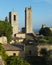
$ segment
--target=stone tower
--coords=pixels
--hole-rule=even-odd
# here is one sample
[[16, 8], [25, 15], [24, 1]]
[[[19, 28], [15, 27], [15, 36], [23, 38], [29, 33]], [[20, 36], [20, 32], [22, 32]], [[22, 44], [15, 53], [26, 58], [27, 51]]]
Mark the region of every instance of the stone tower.
[[25, 11], [25, 25], [26, 33], [32, 33], [32, 8], [31, 7], [27, 8], [26, 6]]
[[17, 32], [18, 34], [18, 16], [17, 12], [12, 11], [14, 12], [9, 12], [9, 21], [11, 24], [13, 28], [13, 37]]

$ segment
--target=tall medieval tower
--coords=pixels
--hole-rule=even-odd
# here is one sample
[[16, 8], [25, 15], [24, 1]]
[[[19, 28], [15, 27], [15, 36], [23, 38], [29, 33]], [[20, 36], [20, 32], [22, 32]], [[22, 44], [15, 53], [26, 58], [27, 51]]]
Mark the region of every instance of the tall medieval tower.
[[32, 8], [31, 7], [27, 8], [26, 6], [25, 11], [25, 25], [26, 33], [32, 33]]
[[17, 12], [12, 11], [14, 12], [9, 12], [9, 21], [11, 24], [13, 28], [13, 37], [17, 32], [18, 34], [18, 17]]

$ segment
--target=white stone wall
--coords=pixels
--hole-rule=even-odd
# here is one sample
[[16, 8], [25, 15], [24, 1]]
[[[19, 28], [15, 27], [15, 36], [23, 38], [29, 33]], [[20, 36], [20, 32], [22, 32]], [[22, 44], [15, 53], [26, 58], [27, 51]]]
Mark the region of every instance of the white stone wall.
[[50, 27], [51, 32], [52, 31], [52, 27]]
[[15, 52], [16, 56], [23, 57], [24, 57], [24, 51], [6, 51], [6, 53], [8, 56], [12, 56]]
[[17, 39], [16, 42], [20, 42], [18, 43], [23, 42], [24, 39]]
[[17, 32], [16, 37], [21, 38], [25, 38], [26, 37], [25, 33], [18, 33]]
[[0, 38], [0, 43], [5, 44], [7, 44], [7, 37], [3, 36], [1, 37]]

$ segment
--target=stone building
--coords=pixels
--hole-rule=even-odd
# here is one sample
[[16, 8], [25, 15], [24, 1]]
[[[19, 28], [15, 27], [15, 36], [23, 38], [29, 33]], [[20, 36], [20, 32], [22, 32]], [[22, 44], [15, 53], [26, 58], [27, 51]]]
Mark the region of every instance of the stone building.
[[25, 25], [26, 33], [32, 33], [32, 8], [31, 7], [27, 8], [26, 6], [25, 11]]
[[22, 41], [26, 38], [26, 34], [24, 33], [18, 32], [20, 33], [15, 34], [14, 40], [17, 42], [24, 42]]
[[20, 57], [24, 57], [24, 46], [23, 45], [19, 45], [15, 44], [17, 45], [13, 44], [4, 44], [2, 45], [5, 50], [7, 55], [10, 56], [14, 55], [15, 53], [15, 55]]
[[7, 44], [7, 37], [6, 36], [2, 36], [1, 38], [0, 36], [0, 43], [5, 44]]
[[13, 28], [13, 37], [17, 32], [18, 34], [18, 16], [17, 12], [11, 11], [13, 12], [9, 12], [9, 21], [11, 24]]
[[24, 58], [28, 56], [37, 56], [37, 47], [33, 45], [29, 45], [17, 44], [4, 44], [2, 45], [5, 50], [7, 55], [10, 56], [14, 55], [15, 54], [17, 56]]
[[52, 27], [50, 27], [51, 32], [52, 31]]
[[37, 45], [38, 51], [38, 56], [39, 56], [43, 55], [40, 53], [41, 49], [46, 49], [47, 51], [51, 51], [52, 53], [52, 45], [50, 44], [46, 44], [42, 43], [42, 44]]
[[37, 47], [34, 45], [25, 45], [25, 56], [37, 56], [38, 51], [37, 53]]

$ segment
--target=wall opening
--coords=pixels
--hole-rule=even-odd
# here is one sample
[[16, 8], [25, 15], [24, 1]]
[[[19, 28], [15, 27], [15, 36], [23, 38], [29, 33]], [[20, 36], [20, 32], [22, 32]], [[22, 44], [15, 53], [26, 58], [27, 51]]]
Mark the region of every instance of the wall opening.
[[14, 21], [16, 21], [16, 15], [14, 15]]

